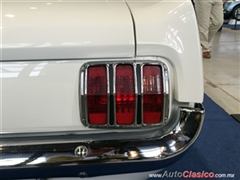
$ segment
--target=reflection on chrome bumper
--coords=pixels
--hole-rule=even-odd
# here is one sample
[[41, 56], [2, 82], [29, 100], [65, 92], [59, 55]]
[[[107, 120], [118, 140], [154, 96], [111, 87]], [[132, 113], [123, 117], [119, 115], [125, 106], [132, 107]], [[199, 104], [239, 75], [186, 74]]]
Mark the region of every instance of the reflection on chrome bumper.
[[[22, 145], [7, 146], [1, 145], [0, 148], [1, 157], [0, 162], [0, 174], [7, 176], [3, 178], [19, 178], [9, 173], [19, 169], [30, 170], [33, 168], [38, 169], [49, 167], [57, 168], [79, 166], [80, 176], [85, 176], [87, 173], [90, 177], [99, 174], [86, 172], [88, 167], [98, 164], [98, 165], [109, 164], [112, 166], [119, 163], [130, 164], [134, 162], [147, 162], [164, 161], [173, 158], [182, 153], [195, 141], [199, 134], [203, 123], [204, 115], [204, 109], [201, 104], [197, 104], [195, 108], [180, 108], [179, 122], [173, 131], [162, 137], [156, 137], [153, 139], [141, 139], [123, 140], [97, 141], [91, 140], [76, 142], [71, 142], [46, 144]], [[63, 176], [62, 174], [56, 171], [56, 173], [49, 174], [35, 175], [39, 177], [40, 176], [56, 177]], [[28, 176], [29, 173], [23, 173], [26, 175], [20, 178], [34, 178], [32, 173]], [[64, 176], [73, 176], [64, 174]], [[148, 168], [145, 170], [152, 170]], [[129, 172], [127, 170], [123, 172]]]

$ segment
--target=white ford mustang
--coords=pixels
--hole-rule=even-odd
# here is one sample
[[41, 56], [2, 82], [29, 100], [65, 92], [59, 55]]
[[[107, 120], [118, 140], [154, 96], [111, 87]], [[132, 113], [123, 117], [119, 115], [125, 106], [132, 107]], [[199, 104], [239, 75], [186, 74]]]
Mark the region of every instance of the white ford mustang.
[[197, 24], [193, 7], [190, 0], [171, 0], [139, 1], [129, 0], [96, 0], [92, 1], [66, 0], [39, 1], [27, 0], [23, 1], [1, 0], [0, 9], [1, 14], [0, 25], [1, 36], [0, 83], [0, 126], [1, 130], [0, 151], [0, 174], [3, 179], [69, 177], [89, 177], [114, 174], [156, 170], [174, 162], [192, 145], [199, 135], [204, 118], [203, 97], [203, 77], [202, 62]]

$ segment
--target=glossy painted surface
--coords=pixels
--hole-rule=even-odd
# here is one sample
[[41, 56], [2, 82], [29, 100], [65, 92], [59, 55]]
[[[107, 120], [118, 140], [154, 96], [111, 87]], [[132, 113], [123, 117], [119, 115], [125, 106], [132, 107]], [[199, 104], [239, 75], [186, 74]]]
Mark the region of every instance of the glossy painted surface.
[[134, 37], [133, 26], [131, 16], [127, 6], [124, 2], [120, 1], [70, 1], [53, 1], [49, 2], [33, 1], [2, 1], [2, 17], [0, 20], [2, 31], [1, 41], [2, 47], [2, 60], [7, 60], [62, 59], [89, 58], [116, 57], [132, 57], [134, 54]]
[[137, 56], [146, 56], [150, 54], [154, 56], [160, 56], [168, 60], [173, 66], [174, 80], [175, 78], [174, 87], [174, 96], [176, 100], [183, 102], [203, 102], [203, 72], [199, 38], [197, 24], [195, 18], [195, 14], [192, 6], [191, 1], [161, 1], [161, 0], [152, 2], [142, 1], [134, 1], [128, 1], [128, 2], [133, 14], [136, 26], [137, 50]]
[[[237, 10], [234, 8], [238, 7], [239, 10], [240, 8], [240, 0], [227, 0], [224, 4], [223, 6], [224, 10], [224, 19], [228, 19], [237, 17], [236, 16], [235, 13], [238, 13], [234, 10]], [[236, 12], [233, 12], [234, 11]]]
[[35, 61], [29, 62], [15, 62], [3, 63], [1, 76], [2, 82], [0, 92], [2, 95], [2, 112], [1, 130], [4, 132], [14, 132], [43, 131], [40, 129], [51, 130], [61, 130], [61, 126], [66, 130], [70, 125], [72, 129], [76, 128], [81, 129], [82, 126], [79, 120], [78, 88], [79, 84], [78, 82], [79, 72], [82, 63], [79, 61], [70, 62], [64, 61]]

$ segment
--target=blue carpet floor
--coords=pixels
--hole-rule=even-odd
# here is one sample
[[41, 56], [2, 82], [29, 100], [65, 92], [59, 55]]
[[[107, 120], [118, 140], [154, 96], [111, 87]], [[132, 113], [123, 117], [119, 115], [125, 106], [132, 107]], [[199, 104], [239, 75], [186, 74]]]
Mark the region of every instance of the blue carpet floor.
[[[178, 162], [164, 169], [158, 173], [171, 172], [176, 172], [174, 171], [182, 172], [186, 171], [201, 172], [203, 171], [208, 172], [213, 172], [216, 174], [231, 173], [235, 174], [235, 178], [220, 178], [223, 179], [229, 179], [240, 180], [240, 123], [238, 122], [229, 115], [220, 107], [215, 103], [207, 96], [205, 94], [204, 100], [204, 104], [206, 112], [204, 124], [201, 133], [199, 137], [195, 143]], [[150, 178], [153, 179], [158, 179], [156, 178]]]
[[225, 24], [223, 24], [223, 27], [227, 28], [240, 30], [240, 25], [238, 23], [238, 26], [237, 24], [235, 28], [235, 25]]

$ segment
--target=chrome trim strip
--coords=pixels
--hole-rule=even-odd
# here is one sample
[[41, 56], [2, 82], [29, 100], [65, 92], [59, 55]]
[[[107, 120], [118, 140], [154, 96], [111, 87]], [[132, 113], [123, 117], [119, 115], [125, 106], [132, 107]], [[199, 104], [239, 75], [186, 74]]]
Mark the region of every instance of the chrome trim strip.
[[88, 111], [87, 106], [88, 108], [87, 101], [87, 95], [86, 97], [87, 91], [87, 81], [88, 71], [87, 71], [89, 67], [89, 65], [86, 65], [86, 68], [84, 74], [85, 77], [84, 78], [85, 81], [83, 82], [84, 86], [84, 100], [83, 104], [85, 107], [84, 106], [85, 110], [86, 111], [82, 111], [86, 114], [84, 114], [85, 116], [85, 120], [86, 126], [89, 126], [89, 122], [88, 118], [87, 114], [88, 116]]
[[136, 68], [137, 72], [137, 91], [138, 91], [136, 95], [137, 99], [138, 99], [137, 104], [138, 102], [136, 109], [137, 107], [137, 114], [136, 118], [138, 118], [137, 120], [137, 124], [138, 126], [142, 126], [143, 123], [142, 118], [143, 114], [142, 113], [142, 77], [141, 68], [141, 64], [138, 63], [136, 66], [137, 70]]
[[107, 116], [107, 126], [110, 126], [110, 112], [109, 114], [110, 110], [110, 94], [111, 96], [110, 90], [111, 82], [110, 84], [109, 69], [109, 64], [106, 64], [105, 68], [106, 66], [107, 79], [107, 83], [108, 81], [107, 86], [107, 92], [108, 100], [108, 104], [107, 113], [108, 111]]
[[132, 124], [136, 127], [138, 126], [137, 121], [138, 107], [138, 86], [137, 71], [137, 64], [135, 63], [133, 63], [134, 77], [134, 81], [135, 95], [135, 109], [134, 120], [134, 124]]
[[141, 104], [142, 102], [141, 107], [141, 124], [143, 124], [143, 126], [146, 126], [146, 124], [144, 124], [143, 119], [143, 68], [144, 64], [142, 62], [140, 65], [140, 69], [141, 83], [140, 87], [141, 87], [140, 91], [141, 99]]
[[114, 125], [112, 126], [116, 127], [119, 127], [119, 125], [117, 125], [116, 118], [116, 85], [115, 87], [116, 83], [116, 66], [119, 64], [115, 62], [114, 64], [113, 62], [113, 75], [112, 73], [113, 79], [113, 86], [112, 84], [113, 88], [113, 103], [114, 111], [112, 112], [114, 115]]
[[114, 92], [113, 94], [114, 90], [114, 79], [113, 72], [114, 74], [113, 66], [115, 65], [111, 64], [108, 64], [109, 70], [108, 74], [109, 78], [108, 85], [110, 91], [109, 92], [108, 100], [109, 106], [108, 112], [109, 120], [108, 119], [109, 123], [109, 127], [114, 126], [115, 112], [114, 107], [115, 109], [114, 104]]
[[164, 112], [163, 117], [163, 124], [167, 123], [167, 122], [169, 115], [169, 102], [170, 104], [169, 99], [170, 99], [169, 96], [170, 87], [169, 82], [169, 71], [167, 66], [163, 64], [162, 65], [163, 81], [164, 81], [163, 83], [164, 95], [164, 99], [163, 114]]
[[[4, 142], [1, 142], [0, 151], [1, 156], [0, 163], [0, 169], [9, 169], [33, 167], [40, 167], [48, 165], [52, 166], [73, 165], [71, 166], [82, 164], [80, 165], [100, 164], [122, 162], [126, 163], [131, 162], [153, 161], [158, 160], [165, 160], [176, 156], [182, 153], [194, 143], [200, 133], [204, 119], [204, 113], [205, 115], [204, 107], [200, 104], [196, 104], [195, 108], [183, 107], [179, 109], [177, 118], [178, 123], [172, 131], [163, 136], [151, 138], [143, 138], [128, 140], [96, 140], [92, 139], [88, 140], [72, 140], [59, 143], [56, 142], [52, 143], [46, 143], [30, 144], [24, 143], [11, 146], [1, 144]], [[48, 142], [48, 136], [44, 139]], [[64, 138], [60, 136], [59, 139]], [[70, 139], [71, 135], [69, 135]]]

